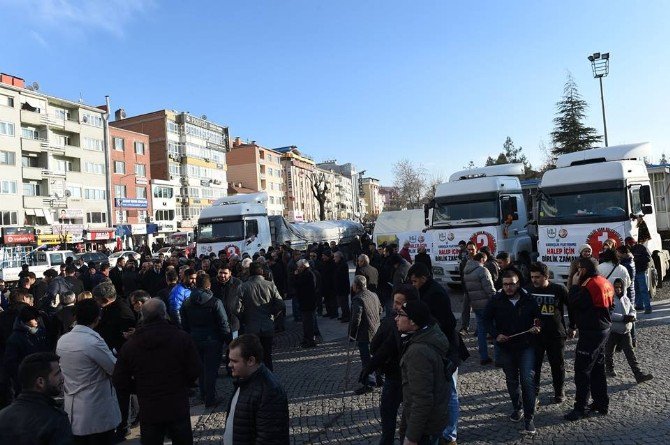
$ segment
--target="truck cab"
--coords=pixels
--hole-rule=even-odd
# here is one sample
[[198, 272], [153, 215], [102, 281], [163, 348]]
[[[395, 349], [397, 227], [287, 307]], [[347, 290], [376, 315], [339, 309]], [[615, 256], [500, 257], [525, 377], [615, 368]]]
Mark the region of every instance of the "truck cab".
[[[436, 280], [448, 284], [457, 284], [461, 282], [459, 256], [461, 252], [458, 242], [474, 242], [478, 249], [487, 246], [494, 255], [500, 251], [507, 251], [513, 259], [517, 259], [523, 251], [529, 255], [532, 250], [532, 242], [527, 230], [528, 216], [520, 182], [518, 177], [524, 173], [524, 164], [504, 164], [460, 171], [451, 175], [448, 182], [437, 186], [435, 197], [424, 209], [426, 230], [431, 232], [432, 245], [433, 275]], [[428, 217], [432, 208], [432, 218]]]
[[212, 206], [203, 209], [199, 218], [196, 236], [197, 246], [197, 255], [215, 253], [224, 250], [230, 255], [240, 255], [245, 252], [252, 256], [262, 248], [267, 249], [271, 246], [272, 242], [266, 204], [268, 197], [266, 192], [235, 195], [218, 199]]
[[571, 261], [579, 255], [579, 246], [586, 243], [592, 247], [593, 256], [597, 257], [607, 239], [613, 239], [618, 247], [630, 236], [637, 239], [638, 232], [636, 216], [642, 214], [652, 238], [646, 244], [654, 260], [649, 270], [649, 288], [653, 295], [656, 287], [667, 273], [669, 261], [668, 253], [662, 249], [661, 239], [657, 230], [653, 197], [644, 158], [650, 155], [650, 143], [641, 143], [597, 148], [558, 156], [555, 169], [546, 171], [542, 178], [539, 189], [538, 218], [538, 246], [539, 260], [547, 264], [555, 281], [567, 284]]

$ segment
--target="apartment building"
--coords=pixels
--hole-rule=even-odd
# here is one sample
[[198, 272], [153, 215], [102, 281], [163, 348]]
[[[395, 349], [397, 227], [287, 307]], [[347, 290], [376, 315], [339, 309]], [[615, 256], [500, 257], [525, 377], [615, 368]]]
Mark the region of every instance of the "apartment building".
[[177, 231], [177, 218], [176, 213], [178, 208], [176, 199], [177, 193], [180, 189], [179, 181], [175, 180], [171, 181], [167, 181], [158, 179], [151, 179], [151, 189], [153, 216], [153, 221], [157, 226], [157, 239], [162, 239], [165, 241], [169, 234]]
[[380, 186], [379, 182], [376, 178], [366, 177], [361, 181], [368, 214], [375, 216], [379, 215], [383, 211], [384, 207], [382, 198], [379, 192]]
[[[145, 225], [152, 220], [151, 196], [148, 192], [149, 186], [151, 180], [149, 136], [141, 133], [109, 126], [110, 140], [112, 189], [114, 213], [113, 223], [117, 225]], [[146, 228], [133, 227], [135, 234], [143, 231], [146, 235]]]
[[149, 135], [150, 159], [150, 170], [153, 178], [168, 181], [178, 181], [180, 185], [176, 198], [177, 203], [176, 214], [178, 228], [191, 228], [195, 226], [202, 208], [210, 205], [217, 199], [227, 195], [226, 153], [229, 149], [229, 135], [228, 128], [211, 122], [204, 116], [199, 118], [183, 112], [165, 109], [127, 118], [122, 109], [115, 112], [115, 120], [109, 125]]
[[284, 173], [285, 185], [285, 197], [284, 216], [291, 221], [314, 221], [319, 219], [319, 209], [318, 204], [312, 193], [310, 177], [315, 172], [315, 162], [311, 159], [300, 152], [296, 146], [288, 146], [272, 149], [281, 154], [281, 162]]
[[329, 171], [333, 173], [334, 200], [336, 209], [334, 215], [334, 219], [353, 219], [358, 220], [361, 216], [359, 201], [358, 174], [354, 166], [350, 163], [340, 165], [334, 160], [330, 160], [317, 164], [318, 168]]
[[283, 171], [280, 153], [268, 148], [257, 145], [255, 141], [243, 143], [239, 137], [234, 139], [230, 152], [226, 154], [228, 180], [236, 191], [243, 188], [253, 192], [265, 191], [268, 195], [267, 211], [269, 215], [284, 215], [284, 201], [285, 197]]
[[107, 210], [107, 195], [105, 169], [105, 112], [97, 108], [40, 93], [33, 87], [27, 88], [22, 78], [0, 73], [0, 198], [3, 204], [0, 211], [0, 226], [35, 226], [38, 234], [37, 242], [49, 244], [111, 239], [110, 220]]

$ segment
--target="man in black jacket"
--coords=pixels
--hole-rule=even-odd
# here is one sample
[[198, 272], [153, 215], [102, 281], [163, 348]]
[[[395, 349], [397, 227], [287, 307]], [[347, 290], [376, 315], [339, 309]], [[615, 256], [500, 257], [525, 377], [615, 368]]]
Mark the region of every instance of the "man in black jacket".
[[564, 416], [567, 420], [574, 421], [586, 416], [587, 405], [590, 394], [593, 399], [593, 403], [587, 407], [591, 410], [603, 414], [608, 414], [609, 398], [607, 392], [607, 383], [605, 373], [605, 349], [611, 326], [610, 309], [613, 305], [614, 289], [610, 282], [604, 277], [598, 274], [597, 261], [592, 258], [579, 258], [577, 272], [573, 277], [569, 293], [568, 302], [569, 306], [575, 315], [574, 322], [579, 332], [576, 349], [574, 370], [576, 391], [574, 409]]
[[109, 278], [112, 282], [116, 290], [117, 296], [123, 297], [123, 280], [122, 282], [123, 273], [126, 261], [125, 257], [120, 257], [117, 261], [115, 267], [109, 271]]
[[219, 267], [215, 280], [213, 280], [211, 289], [214, 296], [222, 302], [226, 311], [227, 318], [230, 325], [232, 338], [236, 338], [239, 332], [240, 328], [239, 311], [240, 313], [240, 302], [239, 289], [242, 283], [239, 279], [232, 276], [232, 272], [228, 266], [224, 265]]
[[[540, 312], [536, 300], [526, 291], [520, 287], [520, 277], [513, 270], [505, 270], [502, 275], [502, 290], [495, 295], [488, 303], [484, 313], [484, 322], [491, 336], [496, 336], [496, 341], [500, 348], [500, 356], [505, 374], [507, 387], [514, 410], [510, 416], [510, 420], [517, 422], [525, 417], [525, 432], [529, 434], [536, 434], [533, 419], [535, 408], [534, 358], [535, 346], [535, 335], [540, 332], [540, 327], [535, 325], [539, 320]], [[519, 382], [521, 382], [521, 393], [519, 389]]]
[[338, 312], [337, 299], [335, 289], [335, 265], [332, 256], [332, 252], [329, 250], [324, 250], [321, 256], [321, 262], [317, 267], [322, 279], [322, 291], [326, 313], [326, 317], [333, 318], [338, 318]]
[[242, 335], [230, 343], [230, 362], [236, 388], [229, 407], [223, 438], [223, 444], [245, 444], [286, 445], [290, 443], [289, 432], [289, 423], [288, 402], [286, 394], [275, 375], [263, 365], [263, 348], [258, 338], [254, 335]]
[[317, 302], [317, 280], [308, 260], [302, 259], [297, 261], [297, 267], [294, 280], [295, 294], [294, 298], [298, 298], [299, 306], [302, 312], [303, 336], [301, 347], [306, 348], [316, 347], [315, 336], [315, 313]]
[[379, 280], [379, 273], [377, 269], [370, 264], [370, 260], [368, 256], [364, 254], [360, 254], [357, 259], [357, 265], [355, 275], [361, 275], [365, 277], [367, 281], [368, 285], [368, 289], [373, 292], [377, 293], [377, 291]]
[[54, 445], [68, 445], [72, 443], [72, 434], [71, 427], [67, 414], [58, 407], [54, 398], [62, 394], [63, 386], [63, 376], [58, 362], [59, 358], [56, 354], [49, 352], [42, 352], [27, 356], [20, 365], [18, 375], [21, 385], [25, 389], [11, 405], [0, 411], [0, 443], [16, 445], [31, 445], [35, 444]]
[[334, 279], [334, 288], [336, 295], [338, 305], [341, 311], [341, 317], [339, 318], [342, 323], [349, 323], [351, 310], [350, 312], [349, 294], [351, 290], [350, 285], [348, 264], [342, 252], [337, 251], [333, 256], [335, 265], [334, 270], [335, 274]]

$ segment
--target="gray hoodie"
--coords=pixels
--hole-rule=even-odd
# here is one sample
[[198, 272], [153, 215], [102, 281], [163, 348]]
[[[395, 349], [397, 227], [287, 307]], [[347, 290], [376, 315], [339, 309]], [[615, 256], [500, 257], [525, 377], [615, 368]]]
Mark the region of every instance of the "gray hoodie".
[[632, 328], [632, 322], [624, 323], [623, 319], [625, 315], [629, 315], [636, 316], [636, 311], [633, 305], [627, 296], [623, 295], [622, 297], [614, 296], [614, 307], [611, 313], [611, 332], [622, 334], [626, 334], [630, 332]]

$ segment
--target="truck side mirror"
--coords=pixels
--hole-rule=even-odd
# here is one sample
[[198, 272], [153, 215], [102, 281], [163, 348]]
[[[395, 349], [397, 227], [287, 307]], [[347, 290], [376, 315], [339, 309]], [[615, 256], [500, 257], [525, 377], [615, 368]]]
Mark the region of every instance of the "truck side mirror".
[[652, 200], [651, 189], [650, 185], [642, 185], [639, 191], [640, 195], [641, 209], [643, 214], [653, 214]]
[[428, 202], [424, 204], [424, 223], [426, 227], [430, 225], [429, 216], [429, 210], [435, 206], [435, 200], [433, 199]]

